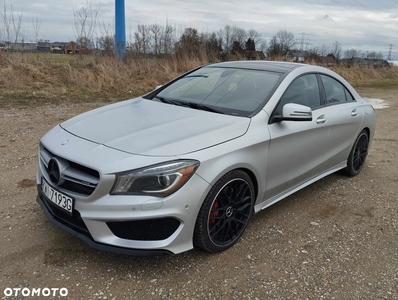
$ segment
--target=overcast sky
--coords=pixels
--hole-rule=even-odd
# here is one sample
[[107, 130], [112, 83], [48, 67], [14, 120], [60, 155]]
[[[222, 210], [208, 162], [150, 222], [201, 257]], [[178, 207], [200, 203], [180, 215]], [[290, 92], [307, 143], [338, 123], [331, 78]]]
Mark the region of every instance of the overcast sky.
[[[140, 1], [126, 0], [126, 17], [127, 39], [129, 35], [129, 27], [133, 33], [138, 24], [150, 24], [157, 23], [163, 25], [168, 21], [180, 32], [186, 27], [193, 27], [201, 31], [216, 31], [228, 24], [259, 31], [266, 41], [280, 29], [291, 31], [300, 43], [304, 35], [305, 40], [312, 47], [319, 46], [323, 43], [329, 44], [337, 40], [341, 43], [343, 50], [354, 48], [364, 51], [381, 51], [387, 57], [390, 44], [394, 44], [392, 55], [398, 61], [398, 0], [257, 0], [230, 0], [226, 1], [210, 0], [187, 0], [183, 1], [171, 0], [150, 0]], [[73, 8], [77, 9], [86, 3], [86, 1], [72, 0], [6, 0], [8, 9], [12, 3], [14, 11], [23, 13], [22, 33], [29, 39], [34, 39], [34, 31], [32, 27], [32, 17], [38, 16], [42, 23], [40, 28], [39, 37], [53, 41], [66, 41], [75, 40], [73, 28], [74, 19]], [[114, 22], [114, 0], [93, 0], [93, 4], [100, 8], [99, 21], [104, 22]], [[4, 25], [1, 23], [0, 32], [4, 32]]]

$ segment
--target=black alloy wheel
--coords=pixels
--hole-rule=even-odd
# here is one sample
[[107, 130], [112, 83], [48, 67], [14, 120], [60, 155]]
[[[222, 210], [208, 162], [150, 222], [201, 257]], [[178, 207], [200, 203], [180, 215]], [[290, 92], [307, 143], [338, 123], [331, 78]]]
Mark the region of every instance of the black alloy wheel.
[[254, 201], [255, 197], [253, 184], [249, 176], [244, 172], [240, 170], [234, 170], [223, 176], [214, 186], [206, 198], [199, 213], [195, 228], [194, 239], [194, 245], [210, 252], [220, 252], [227, 249], [237, 242], [242, 235], [253, 213]]
[[351, 151], [347, 161], [347, 166], [346, 170], [349, 175], [351, 176], [355, 176], [360, 173], [363, 167], [368, 153], [369, 139], [368, 134], [366, 130], [363, 130], [359, 135], [356, 140]]

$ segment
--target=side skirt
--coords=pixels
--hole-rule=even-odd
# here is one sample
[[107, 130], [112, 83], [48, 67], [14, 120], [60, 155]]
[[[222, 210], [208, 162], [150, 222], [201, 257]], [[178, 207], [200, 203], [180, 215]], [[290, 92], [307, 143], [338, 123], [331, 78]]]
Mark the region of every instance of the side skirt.
[[255, 213], [257, 213], [276, 203], [292, 194], [317, 181], [321, 179], [346, 167], [347, 165], [347, 161], [345, 161], [341, 163], [316, 176], [312, 178], [285, 191], [271, 198], [266, 200], [259, 204], [255, 206]]

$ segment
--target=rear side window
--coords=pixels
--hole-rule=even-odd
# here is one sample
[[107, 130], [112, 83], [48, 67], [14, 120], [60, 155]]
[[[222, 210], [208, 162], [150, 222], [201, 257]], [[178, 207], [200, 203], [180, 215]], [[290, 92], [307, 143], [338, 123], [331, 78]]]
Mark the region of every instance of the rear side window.
[[341, 83], [334, 79], [328, 76], [324, 75], [320, 75], [325, 90], [326, 96], [327, 104], [333, 104], [344, 103], [348, 101], [354, 101], [353, 97], [352, 96], [348, 91]]
[[347, 101], [355, 101], [353, 97], [350, 92], [346, 89], [345, 88], [346, 97]]

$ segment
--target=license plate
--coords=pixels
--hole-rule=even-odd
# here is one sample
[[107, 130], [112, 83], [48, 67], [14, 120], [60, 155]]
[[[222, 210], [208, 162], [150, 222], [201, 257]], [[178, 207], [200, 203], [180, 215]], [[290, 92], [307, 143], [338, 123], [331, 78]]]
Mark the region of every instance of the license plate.
[[42, 178], [41, 185], [42, 190], [45, 196], [52, 202], [63, 210], [70, 214], [71, 215], [72, 214], [73, 204], [73, 198], [70, 197], [62, 193], [50, 186], [44, 178]]

